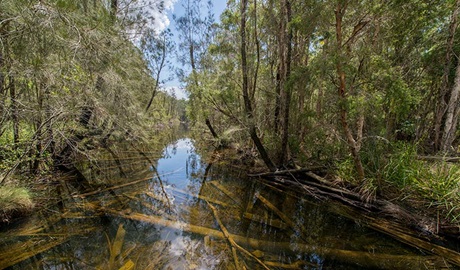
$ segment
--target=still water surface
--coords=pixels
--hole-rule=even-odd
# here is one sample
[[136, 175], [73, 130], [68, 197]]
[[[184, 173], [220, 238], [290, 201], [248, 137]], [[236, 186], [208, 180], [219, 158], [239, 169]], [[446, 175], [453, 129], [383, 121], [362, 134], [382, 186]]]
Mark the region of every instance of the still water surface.
[[[224, 163], [204, 163], [192, 140], [185, 137], [165, 147], [161, 159], [153, 160], [140, 156], [124, 168], [111, 168], [124, 176], [112, 181], [111, 186], [100, 186], [98, 191], [82, 195], [74, 195], [65, 200], [60, 209], [49, 209], [17, 224], [0, 234], [0, 268], [21, 269], [287, 269], [437, 269], [445, 264], [441, 258], [424, 254], [339, 214], [338, 206], [328, 203], [311, 200], [281, 191], [269, 184], [246, 178], [246, 172]], [[97, 181], [100, 173], [95, 173], [93, 168], [91, 172], [92, 181]], [[227, 154], [215, 152], [212, 156]]]

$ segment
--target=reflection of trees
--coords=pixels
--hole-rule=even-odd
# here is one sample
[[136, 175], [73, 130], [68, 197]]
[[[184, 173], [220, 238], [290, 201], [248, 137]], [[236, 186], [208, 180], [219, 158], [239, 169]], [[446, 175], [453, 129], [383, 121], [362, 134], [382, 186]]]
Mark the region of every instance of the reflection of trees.
[[[127, 230], [124, 246], [137, 259], [136, 266], [141, 269], [156, 269], [160, 268], [187, 269], [188, 265], [195, 264], [207, 269], [215, 267], [228, 268], [233, 262], [228, 243], [225, 238], [204, 236], [211, 231], [215, 234], [224, 227], [245, 248], [252, 252], [263, 250], [263, 260], [275, 264], [285, 264], [298, 269], [304, 264], [313, 268], [334, 267], [344, 262], [333, 258], [335, 253], [340, 255], [342, 250], [364, 254], [369, 250], [377, 252], [387, 246], [385, 250], [391, 253], [388, 242], [384, 242], [374, 233], [359, 227], [356, 223], [329, 213], [329, 205], [316, 205], [297, 194], [296, 190], [290, 190], [282, 186], [276, 186], [274, 182], [246, 178], [244, 170], [236, 170], [227, 164], [215, 161], [222, 152], [214, 151], [205, 165], [200, 152], [196, 150], [190, 142], [186, 157], [182, 156], [180, 162], [186, 162], [186, 173], [179, 176], [187, 184], [184, 190], [172, 187], [166, 177], [158, 172], [157, 161], [151, 159], [146, 155], [141, 155], [144, 161], [150, 164], [151, 171], [145, 181], [128, 186], [106, 191], [78, 200], [66, 201], [65, 208], [71, 210], [72, 214], [54, 226], [50, 226], [50, 231], [59, 231], [62, 225], [73, 228], [79, 228], [82, 224], [93, 226], [96, 231], [72, 237], [68, 242], [49, 252], [43, 257], [72, 257], [72, 262], [46, 261], [53, 265], [61, 265], [67, 269], [94, 268], [107, 260], [107, 236], [112, 240], [120, 223]], [[164, 153], [174, 153], [168, 157], [174, 159], [176, 155], [181, 155], [181, 146], [177, 140], [174, 146], [170, 145], [164, 149]], [[250, 269], [256, 268], [254, 260], [239, 253], [240, 261], [244, 260]], [[263, 248], [244, 244], [248, 237], [264, 244]], [[223, 226], [218, 226], [215, 217], [219, 216]], [[216, 208], [216, 212], [211, 211], [208, 202]], [[410, 253], [400, 247], [398, 253]], [[227, 265], [218, 265], [223, 261]], [[195, 229], [190, 230], [191, 224]]]

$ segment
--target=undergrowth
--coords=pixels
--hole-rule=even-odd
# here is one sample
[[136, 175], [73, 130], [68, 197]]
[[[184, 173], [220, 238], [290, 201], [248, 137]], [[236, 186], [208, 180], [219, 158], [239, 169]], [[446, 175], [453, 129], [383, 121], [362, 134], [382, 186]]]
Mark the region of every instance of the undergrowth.
[[362, 183], [358, 183], [357, 180], [353, 160], [350, 158], [343, 160], [337, 164], [337, 175], [343, 181], [354, 186], [358, 187], [359, 192], [365, 196], [371, 196], [372, 192], [384, 191], [385, 187], [391, 186], [399, 190], [401, 198], [410, 198], [416, 201], [422, 201], [424, 207], [433, 208], [443, 214], [445, 218], [454, 223], [460, 223], [460, 165], [455, 163], [449, 163], [445, 161], [424, 161], [417, 158], [417, 151], [416, 146], [404, 143], [398, 143], [387, 147], [391, 147], [390, 155], [385, 155], [377, 148], [371, 150], [364, 148], [362, 154], [363, 163], [366, 169], [366, 177]]
[[17, 214], [24, 213], [31, 211], [34, 205], [32, 201], [31, 194], [27, 188], [8, 185], [2, 185], [0, 188], [0, 216], [1, 222], [8, 222], [13, 214]]

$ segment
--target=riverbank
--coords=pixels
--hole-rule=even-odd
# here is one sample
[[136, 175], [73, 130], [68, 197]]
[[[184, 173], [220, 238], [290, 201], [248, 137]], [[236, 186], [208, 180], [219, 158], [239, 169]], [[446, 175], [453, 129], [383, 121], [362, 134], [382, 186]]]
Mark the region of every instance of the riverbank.
[[216, 158], [223, 162], [227, 161], [233, 166], [240, 168], [245, 167], [250, 169], [249, 176], [271, 183], [278, 188], [322, 199], [333, 200], [351, 206], [360, 211], [382, 217], [396, 224], [406, 226], [408, 230], [414, 230], [432, 240], [444, 240], [460, 239], [460, 166], [442, 159], [430, 160], [405, 153], [398, 153], [391, 157], [384, 169], [380, 171], [380, 179], [373, 175], [360, 184], [353, 177], [353, 164], [345, 160], [337, 163], [330, 167], [314, 164], [308, 166], [268, 172], [262, 161], [257, 159], [257, 154], [249, 150], [233, 149], [225, 149], [223, 153], [210, 157], [216, 162]]
[[[379, 269], [417, 269], [428, 263], [432, 269], [460, 265], [455, 251], [431, 244], [417, 235], [398, 234], [384, 218], [376, 219], [343, 203], [307, 194], [305, 189], [317, 187], [324, 195], [326, 188], [312, 182], [308, 183], [296, 172], [290, 171], [304, 186], [295, 186], [296, 181], [283, 176], [286, 172], [278, 171], [277, 176], [267, 180], [263, 177], [247, 178], [250, 168], [258, 168], [258, 162], [249, 151], [215, 150], [211, 147], [198, 146], [193, 139], [185, 138], [170, 142], [160, 153], [148, 148], [129, 151], [120, 149], [117, 162], [104, 155], [99, 156], [91, 169], [86, 163], [79, 166], [92, 184], [99, 183], [104, 185], [92, 186], [90, 192], [83, 193], [73, 188], [69, 194], [63, 190], [55, 195], [65, 199], [53, 208], [48, 207], [54, 200], [48, 200], [46, 211], [38, 211], [41, 203], [32, 216], [21, 220], [2, 232], [3, 241], [0, 250], [0, 268], [23, 269], [41, 264], [59, 268], [65, 263], [79, 269], [89, 265], [96, 266], [105, 265], [119, 255], [112, 268], [119, 268], [130, 263], [140, 269], [162, 268], [161, 265], [169, 265], [172, 269], [203, 262], [206, 269], [227, 269], [244, 262], [248, 269], [255, 269], [258, 263], [268, 268], [297, 269], [307, 264], [315, 268], [337, 269], [344, 266], [348, 269], [374, 268]], [[47, 181], [40, 181], [32, 187], [49, 193], [53, 184], [57, 187], [69, 187], [69, 180], [54, 177]], [[342, 192], [342, 199], [351, 199], [353, 194]], [[242, 247], [230, 253], [232, 243]], [[412, 246], [423, 248], [413, 248], [407, 245], [408, 240], [416, 242]], [[245, 255], [250, 253], [258, 258], [253, 260]]]

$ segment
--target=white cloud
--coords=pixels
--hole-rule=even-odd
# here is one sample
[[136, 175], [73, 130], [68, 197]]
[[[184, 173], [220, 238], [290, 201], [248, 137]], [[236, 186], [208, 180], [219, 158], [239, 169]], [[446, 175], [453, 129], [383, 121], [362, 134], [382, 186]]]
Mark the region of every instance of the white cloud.
[[162, 92], [163, 91], [171, 95], [177, 96], [175, 97], [178, 99], [183, 99], [188, 100], [188, 95], [184, 88], [179, 87], [175, 86], [166, 86], [162, 88]]
[[177, 0], [123, 0], [120, 5], [118, 14], [121, 20], [126, 22], [135, 22], [132, 24], [130, 23], [129, 32], [133, 39], [138, 39], [138, 35], [147, 30], [152, 29], [159, 33], [169, 27], [170, 21], [167, 15], [168, 11], [172, 10]]

